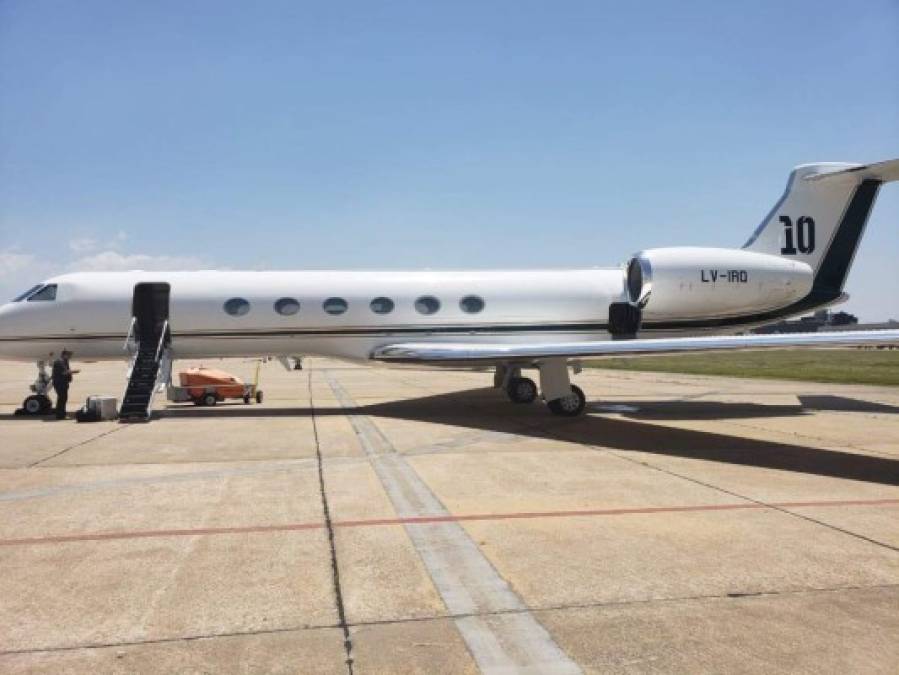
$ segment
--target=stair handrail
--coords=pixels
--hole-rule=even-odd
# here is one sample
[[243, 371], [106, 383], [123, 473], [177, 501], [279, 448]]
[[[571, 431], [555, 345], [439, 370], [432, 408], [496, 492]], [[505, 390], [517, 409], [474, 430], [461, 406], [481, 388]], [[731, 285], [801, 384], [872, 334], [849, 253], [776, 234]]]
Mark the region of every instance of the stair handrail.
[[167, 334], [169, 329], [169, 324], [168, 320], [164, 320], [163, 326], [155, 355], [154, 360], [158, 365], [160, 356], [165, 343]]
[[[157, 387], [159, 386], [161, 378], [170, 376], [171, 358], [168, 342], [170, 338], [169, 323], [166, 319], [163, 323], [154, 357], [154, 362], [156, 366], [156, 378], [151, 387], [146, 405], [145, 416], [149, 420]], [[142, 353], [137, 349], [132, 355], [130, 362], [125, 390], [122, 397], [122, 405], [121, 410], [124, 406], [131, 383], [134, 368]], [[126, 342], [126, 348], [133, 331], [137, 317], [133, 317]], [[165, 368], [162, 361], [166, 361]]]
[[138, 357], [139, 355], [137, 351], [136, 351], [131, 354], [126, 372], [126, 380], [130, 380], [132, 374]]
[[146, 415], [149, 420], [152, 414], [152, 409], [157, 391], [163, 381], [170, 377], [171, 361], [170, 349], [166, 348], [162, 351], [160, 360], [158, 362], [156, 379], [150, 391], [147, 403]]
[[129, 325], [129, 327], [123, 346], [123, 351], [129, 351], [133, 341], [134, 330], [137, 322], [137, 317], [133, 316]]

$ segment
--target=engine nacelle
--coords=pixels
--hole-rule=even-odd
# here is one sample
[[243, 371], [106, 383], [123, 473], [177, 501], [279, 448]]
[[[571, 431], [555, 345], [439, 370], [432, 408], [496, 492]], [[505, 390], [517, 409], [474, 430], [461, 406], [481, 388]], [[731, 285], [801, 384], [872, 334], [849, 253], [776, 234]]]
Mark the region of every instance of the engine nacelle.
[[643, 307], [643, 321], [719, 318], [763, 312], [784, 307], [806, 296], [812, 288], [813, 272], [808, 264], [771, 255], [736, 249], [673, 247], [647, 250], [636, 254], [629, 262], [626, 269], [626, 286], [630, 301]]

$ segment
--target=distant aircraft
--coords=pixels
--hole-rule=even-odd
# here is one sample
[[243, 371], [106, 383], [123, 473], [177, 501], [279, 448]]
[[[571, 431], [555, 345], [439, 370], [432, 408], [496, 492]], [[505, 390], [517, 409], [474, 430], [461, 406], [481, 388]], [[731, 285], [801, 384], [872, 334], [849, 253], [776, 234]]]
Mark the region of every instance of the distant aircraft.
[[[542, 396], [553, 413], [570, 417], [582, 413], [586, 400], [581, 389], [571, 384], [569, 371], [584, 361], [613, 356], [787, 347], [818, 347], [899, 342], [899, 331], [766, 335], [726, 335], [844, 301], [843, 286], [881, 183], [899, 179], [899, 159], [874, 164], [816, 163], [793, 169], [784, 194], [741, 249], [679, 247], [651, 249], [636, 253], [623, 267], [573, 270], [434, 271], [227, 271], [70, 273], [46, 280], [0, 308], [0, 357], [43, 363], [66, 346], [85, 361], [131, 357], [121, 416], [146, 420], [157, 386], [170, 378], [172, 359], [314, 355], [371, 363], [493, 369], [495, 386], [504, 389], [513, 403], [533, 403], [539, 387], [521, 371], [537, 369]], [[39, 413], [50, 405], [39, 378], [23, 409]]]

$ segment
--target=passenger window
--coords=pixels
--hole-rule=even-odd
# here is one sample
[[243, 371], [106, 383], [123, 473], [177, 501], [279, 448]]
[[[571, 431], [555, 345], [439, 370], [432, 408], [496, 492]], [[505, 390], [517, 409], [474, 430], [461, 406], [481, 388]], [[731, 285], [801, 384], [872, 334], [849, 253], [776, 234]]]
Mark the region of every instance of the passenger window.
[[242, 298], [232, 298], [225, 302], [223, 306], [225, 312], [232, 316], [245, 316], [250, 310], [250, 303], [246, 300]]
[[348, 306], [347, 301], [341, 298], [333, 297], [324, 301], [323, 308], [325, 312], [331, 315], [338, 315], [342, 314], [347, 310]]
[[377, 314], [387, 314], [393, 311], [395, 304], [391, 299], [384, 297], [377, 297], [371, 301], [370, 306], [371, 311]]
[[440, 308], [440, 302], [436, 297], [430, 296], [422, 296], [416, 300], [414, 305], [416, 310], [420, 313], [426, 315], [431, 315], [437, 312]]
[[296, 300], [292, 298], [281, 298], [274, 303], [274, 308], [277, 313], [283, 316], [291, 316], [297, 314], [300, 309], [300, 303]]
[[36, 284], [30, 288], [25, 292], [19, 295], [12, 300], [12, 302], [19, 302], [23, 300], [42, 287], [42, 284]]
[[460, 307], [462, 311], [470, 314], [479, 313], [484, 309], [485, 304], [483, 299], [478, 296], [470, 295], [462, 298], [459, 303]]
[[45, 286], [40, 290], [32, 295], [27, 300], [28, 302], [39, 301], [55, 301], [57, 293], [57, 284], [51, 284]]

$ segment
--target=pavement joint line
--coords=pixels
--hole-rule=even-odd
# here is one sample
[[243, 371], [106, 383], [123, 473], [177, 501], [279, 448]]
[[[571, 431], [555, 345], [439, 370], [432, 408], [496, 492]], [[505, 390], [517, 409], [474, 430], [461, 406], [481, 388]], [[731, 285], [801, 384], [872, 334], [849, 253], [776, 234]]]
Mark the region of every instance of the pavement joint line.
[[[899, 547], [835, 525], [789, 510], [791, 508], [796, 508], [796, 504], [790, 505], [784, 504], [778, 505], [774, 503], [770, 504], [722, 487], [667, 469], [663, 468], [644, 460], [639, 460], [628, 457], [618, 452], [611, 451], [607, 448], [602, 449], [613, 456], [626, 461], [642, 465], [655, 470], [726, 494], [758, 504], [766, 505], [773, 509], [782, 513], [832, 530], [889, 550], [899, 552]], [[687, 400], [689, 395], [681, 399]], [[734, 422], [735, 425], [739, 426], [739, 422]], [[596, 445], [592, 447], [599, 449]]]
[[[542, 422], [517, 424], [515, 431], [498, 431], [484, 430], [467, 432], [455, 437], [426, 446], [411, 449], [402, 453], [407, 456], [416, 456], [432, 454], [453, 454], [457, 451], [487, 441], [502, 444], [510, 444], [521, 443], [523, 434], [532, 439], [541, 438], [545, 440], [555, 440], [567, 443], [572, 442], [552, 437], [544, 430]], [[559, 452], [555, 448], [545, 452]], [[474, 405], [469, 408], [475, 409]]]
[[[890, 458], [895, 458], [895, 455], [887, 452], [873, 450], [855, 445], [850, 443], [831, 443], [826, 439], [815, 435], [799, 433], [794, 431], [784, 431], [740, 422], [733, 420], [726, 422], [735, 427], [764, 432], [779, 434], [789, 438], [793, 438], [806, 439], [834, 447], [842, 449], [846, 448], [864, 453]], [[838, 411], [825, 411], [828, 412], [840, 412]], [[854, 412], [848, 414], [859, 414]], [[826, 412], [824, 411], [815, 411], [818, 412]]]
[[[16, 466], [17, 465], [0, 466], [0, 471], [12, 471], [33, 468], [39, 470], [50, 470], [105, 467], [150, 466], [156, 465], [161, 466], [171, 466], [217, 464], [225, 464], [261, 463], [283, 461], [295, 461], [310, 460], [310, 456], [299, 456], [297, 457], [268, 457], [244, 458], [231, 460], [225, 459], [195, 459], [179, 460], [175, 459], [163, 462], [159, 461], [110, 462], [78, 463], [58, 465]], [[345, 461], [368, 461], [364, 458], [347, 456], [336, 456], [324, 459], [325, 462]]]
[[71, 450], [82, 446], [104, 437], [125, 429], [126, 425], [119, 424], [113, 428], [84, 440], [68, 446], [57, 452], [49, 456], [27, 465], [23, 468], [34, 468], [43, 463], [58, 457]]
[[[448, 513], [405, 517], [340, 520], [331, 520], [332, 529], [386, 526], [403, 526], [436, 525], [451, 523], [559, 518], [603, 517], [748, 510], [778, 510], [798, 508], [869, 507], [899, 505], [899, 498], [881, 498], [877, 499], [767, 502], [751, 500], [735, 503], [648, 507], [633, 507], [526, 512], [455, 514]], [[258, 534], [327, 529], [326, 522], [300, 522], [294, 523], [207, 528], [189, 528], [150, 530], [99, 532], [39, 537], [0, 539], [0, 546], [14, 546], [165, 537], [241, 534]]]
[[[527, 609], [509, 609], [477, 614], [449, 614], [372, 620], [348, 623], [349, 628], [360, 628], [456, 620], [474, 616], [487, 617], [527, 612], [544, 613], [575, 610], [594, 609], [704, 601], [749, 601], [771, 597], [836, 593], [851, 591], [882, 590], [899, 589], [899, 583], [802, 588], [798, 589], [772, 590], [744, 593], [701, 594], [682, 596], [656, 597], [548, 605]], [[305, 624], [301, 626], [290, 626], [240, 631], [230, 631], [112, 642], [99, 642], [5, 650], [0, 650], [0, 658], [28, 654], [61, 652], [175, 643], [240, 637], [336, 629], [340, 628], [339, 624]]]
[[707, 482], [667, 469], [658, 466], [646, 461], [628, 457], [614, 451], [608, 451], [611, 455], [623, 460], [643, 466], [708, 488], [732, 496], [739, 498], [758, 505], [763, 508], [769, 508], [790, 516], [801, 519], [895, 552], [899, 552], [899, 547], [852, 531], [791, 510], [789, 508], [797, 508], [797, 504], [769, 502], [765, 502]]
[[[841, 448], [845, 448], [888, 458], [895, 458], [893, 454], [887, 452], [872, 450], [851, 444], [830, 444], [828, 440], [811, 434], [804, 434], [793, 431], [772, 430], [776, 433], [788, 437], [803, 438], [832, 445]], [[716, 389], [698, 393], [669, 398], [665, 402], [672, 403], [682, 403], [726, 393]], [[736, 420], [727, 420], [727, 424], [735, 427], [771, 433], [771, 429], [741, 422]], [[665, 420], [653, 419], [637, 419], [629, 418], [636, 421], [666, 428]], [[815, 412], [842, 412], [840, 411], [822, 411], [811, 407], [799, 406], [804, 410]], [[865, 417], [884, 417], [875, 413], [868, 413]], [[783, 396], [781, 392], [771, 392], [771, 396]], [[849, 414], [860, 414], [853, 411]]]
[[[732, 496], [779, 511], [784, 514], [807, 521], [892, 551], [899, 552], [899, 546], [895, 546], [832, 524], [789, 510], [795, 506], [781, 506], [755, 499], [728, 489], [658, 466], [648, 461], [635, 459], [599, 445], [590, 446], [596, 451], [603, 452], [628, 462], [637, 464], [717, 491]], [[655, 426], [667, 426], [661, 424]]]
[[[315, 464], [316, 458], [307, 458], [288, 460], [277, 460], [268, 465], [242, 467], [238, 466], [215, 469], [204, 469], [199, 471], [161, 474], [150, 476], [138, 476], [116, 479], [110, 479], [64, 485], [57, 485], [14, 492], [0, 493], [0, 502], [15, 501], [56, 496], [56, 495], [83, 492], [134, 485], [155, 484], [170, 482], [180, 482], [232, 476], [254, 475], [283, 472], [306, 468]], [[351, 458], [357, 461], [365, 461], [364, 458]], [[70, 469], [67, 464], [65, 467], [52, 467]], [[158, 466], [169, 466], [163, 463]], [[333, 458], [337, 460], [344, 458]]]
[[321, 448], [317, 425], [312, 387], [312, 375], [310, 371], [307, 375], [307, 386], [310, 408], [312, 412], [312, 426], [316, 453], [317, 469], [324, 522], [327, 533], [331, 566], [333, 587], [340, 628], [343, 634], [343, 644], [348, 675], [353, 675], [354, 665], [352, 640], [347, 620], [341, 585], [333, 525], [327, 495], [323, 466]]
[[[134, 623], [146, 636], [148, 624], [157, 613], [161, 602], [169, 591], [176, 587], [176, 583], [185, 572], [185, 563], [194, 555], [201, 540], [200, 537], [186, 537], [174, 548], [178, 548], [177, 557], [164, 573], [164, 578], [143, 602], [143, 609], [140, 619]], [[207, 523], [227, 495], [229, 479], [226, 478], [218, 484], [218, 497], [214, 504], [210, 504], [204, 509], [203, 522]]]
[[[481, 673], [504, 673], [528, 671], [554, 673], [582, 673], [581, 669], [557, 644], [458, 522], [439, 522], [428, 528], [405, 526], [406, 532], [449, 613], [466, 615], [453, 621]], [[357, 405], [331, 372], [325, 371], [325, 377], [340, 405], [347, 409], [346, 415], [399, 517], [450, 516], [445, 507], [414, 469], [366, 415], [352, 412]], [[512, 616], [495, 615], [489, 623], [481, 615], [504, 609], [519, 610]]]

